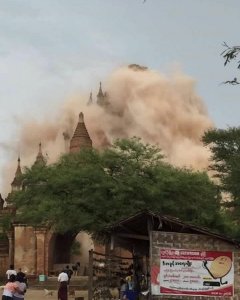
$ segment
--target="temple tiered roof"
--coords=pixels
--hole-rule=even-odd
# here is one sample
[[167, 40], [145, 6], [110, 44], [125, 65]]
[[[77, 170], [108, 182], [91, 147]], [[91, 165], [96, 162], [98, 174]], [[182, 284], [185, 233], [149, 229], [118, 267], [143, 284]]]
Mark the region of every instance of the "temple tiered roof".
[[72, 138], [70, 142], [70, 152], [78, 152], [80, 149], [85, 148], [92, 148], [92, 141], [90, 137], [84, 122], [84, 116], [82, 112], [79, 115], [79, 120], [76, 128]]

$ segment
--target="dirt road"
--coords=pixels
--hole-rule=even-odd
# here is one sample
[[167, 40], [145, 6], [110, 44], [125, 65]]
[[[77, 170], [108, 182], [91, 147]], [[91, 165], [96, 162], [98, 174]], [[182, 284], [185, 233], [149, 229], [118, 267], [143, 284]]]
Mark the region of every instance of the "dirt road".
[[[28, 289], [26, 294], [25, 295], [25, 300], [44, 300], [42, 299], [51, 300], [57, 300], [57, 290], [53, 291], [53, 295], [45, 296], [45, 294], [44, 290], [34, 290]], [[76, 297], [80, 297], [80, 296], [84, 297], [84, 300], [87, 300], [87, 292], [85, 291], [77, 291], [75, 297], [71, 296], [68, 297], [69, 300], [73, 300]]]

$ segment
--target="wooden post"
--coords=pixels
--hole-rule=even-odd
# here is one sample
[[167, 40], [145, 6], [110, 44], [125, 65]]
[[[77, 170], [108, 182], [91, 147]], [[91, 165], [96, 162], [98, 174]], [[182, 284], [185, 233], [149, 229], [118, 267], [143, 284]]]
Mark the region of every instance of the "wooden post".
[[[148, 217], [147, 224], [148, 228], [149, 244], [149, 270], [151, 274], [152, 258], [152, 243], [153, 225], [152, 220], [149, 218]], [[147, 279], [149, 280], [148, 285], [149, 292], [147, 298], [148, 299], [152, 299], [151, 288], [151, 279], [149, 278]]]
[[92, 248], [89, 252], [89, 262], [88, 279], [88, 300], [92, 300], [93, 296], [93, 282], [94, 278], [93, 269], [93, 251]]

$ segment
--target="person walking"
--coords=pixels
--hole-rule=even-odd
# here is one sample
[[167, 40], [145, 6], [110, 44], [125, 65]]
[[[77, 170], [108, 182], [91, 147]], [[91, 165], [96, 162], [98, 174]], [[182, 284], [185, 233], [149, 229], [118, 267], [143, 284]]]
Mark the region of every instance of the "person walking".
[[16, 276], [17, 274], [16, 270], [14, 269], [14, 265], [11, 264], [9, 267], [9, 268], [6, 272], [7, 280], [9, 280], [10, 276], [11, 274], [12, 276], [12, 274]]
[[70, 284], [70, 282], [73, 272], [69, 267], [67, 264], [65, 271], [67, 273], [68, 277], [68, 284]]
[[59, 274], [58, 279], [59, 284], [58, 293], [58, 300], [68, 300], [68, 283], [69, 279], [67, 274], [66, 271], [67, 270], [61, 270], [63, 271]]

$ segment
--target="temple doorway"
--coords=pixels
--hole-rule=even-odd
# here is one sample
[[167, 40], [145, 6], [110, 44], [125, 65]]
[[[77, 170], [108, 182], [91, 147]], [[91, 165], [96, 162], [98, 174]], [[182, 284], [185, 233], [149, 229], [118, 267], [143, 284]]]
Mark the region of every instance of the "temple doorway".
[[94, 249], [94, 245], [93, 241], [90, 236], [90, 235], [85, 232], [73, 233], [68, 232], [63, 234], [57, 233], [53, 233], [48, 245], [48, 268], [50, 274], [56, 274], [68, 265], [71, 269], [72, 266], [78, 262], [80, 263], [80, 275], [86, 275], [88, 267], [89, 250]]

